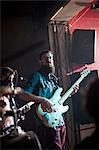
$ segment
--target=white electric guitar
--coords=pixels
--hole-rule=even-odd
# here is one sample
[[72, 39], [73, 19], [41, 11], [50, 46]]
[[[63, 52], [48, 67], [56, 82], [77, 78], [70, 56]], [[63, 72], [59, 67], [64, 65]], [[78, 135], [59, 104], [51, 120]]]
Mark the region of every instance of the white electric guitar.
[[61, 98], [61, 93], [63, 89], [62, 87], [61, 89], [61, 87], [56, 90], [54, 94], [50, 99], [50, 100], [53, 104], [54, 107], [56, 111], [54, 112], [48, 113], [50, 112], [44, 112], [41, 107], [41, 105], [40, 103], [37, 109], [37, 113], [39, 117], [43, 122], [46, 126], [52, 127], [56, 127], [59, 126], [60, 119], [62, 114], [68, 111], [69, 107], [68, 105], [63, 106], [63, 104], [67, 99], [67, 98], [71, 96], [71, 95], [74, 91], [75, 87], [81, 83], [82, 80], [83, 82], [83, 80], [90, 72], [91, 71], [86, 69], [84, 70], [79, 74], [81, 75], [79, 79], [74, 83], [68, 91], [66, 91], [66, 92]]

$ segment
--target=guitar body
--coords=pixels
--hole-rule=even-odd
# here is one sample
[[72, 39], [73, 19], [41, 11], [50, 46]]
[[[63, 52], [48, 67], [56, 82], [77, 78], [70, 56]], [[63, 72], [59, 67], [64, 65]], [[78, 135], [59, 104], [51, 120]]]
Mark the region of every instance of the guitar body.
[[[41, 107], [41, 105], [40, 103], [37, 109], [37, 113], [39, 117], [43, 122], [46, 126], [53, 127], [59, 126], [59, 124], [61, 120], [60, 119], [63, 113], [65, 113], [69, 108], [69, 106], [68, 105], [64, 106], [63, 105], [59, 103], [59, 101], [61, 98], [61, 96], [60, 96], [63, 89], [62, 88], [58, 88], [55, 92], [53, 96], [52, 96], [50, 100], [53, 104], [56, 111], [55, 112], [47, 113], [49, 112], [44, 112]], [[63, 123], [64, 125], [64, 122], [61, 122], [61, 125]]]
[[67, 110], [68, 112], [69, 107], [68, 105], [64, 106], [63, 105], [63, 104], [67, 99], [73, 92], [77, 85], [79, 85], [83, 80], [90, 72], [91, 71], [86, 69], [84, 70], [80, 73], [81, 75], [79, 79], [78, 77], [78, 79], [65, 94], [61, 97], [61, 93], [63, 89], [64, 88], [58, 88], [55, 92], [51, 99], [50, 100], [53, 104], [54, 107], [56, 111], [54, 112], [49, 113], [47, 112], [43, 112], [42, 107], [41, 109], [41, 105], [40, 103], [37, 109], [37, 113], [39, 117], [43, 122], [46, 126], [52, 127], [56, 127], [60, 125], [61, 123], [61, 125], [65, 123], [61, 121], [62, 114], [66, 112]]

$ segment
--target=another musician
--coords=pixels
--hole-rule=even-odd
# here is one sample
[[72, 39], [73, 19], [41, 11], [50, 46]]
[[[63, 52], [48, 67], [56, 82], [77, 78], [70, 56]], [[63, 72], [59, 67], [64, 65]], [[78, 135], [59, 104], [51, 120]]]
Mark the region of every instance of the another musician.
[[[42, 96], [48, 98], [48, 99], [52, 97], [57, 88], [59, 87], [57, 82], [57, 78], [54, 74], [55, 72], [55, 68], [53, 59], [53, 55], [51, 51], [43, 51], [40, 55], [39, 59], [40, 69], [40, 70], [32, 74], [29, 79], [26, 88], [25, 86], [25, 90], [36, 95]], [[32, 128], [37, 134], [41, 143], [43, 149], [46, 150], [66, 150], [67, 148], [67, 144], [66, 129], [64, 120], [62, 116], [60, 118], [61, 122], [59, 123], [58, 127], [54, 128], [48, 127], [42, 123], [44, 122], [40, 120], [37, 115], [36, 112], [37, 105], [35, 105], [33, 114], [32, 118], [33, 122], [33, 126]]]
[[[37, 103], [41, 103], [42, 107], [42, 108], [45, 112], [47, 107], [48, 110], [49, 108], [51, 112], [52, 110], [52, 105], [46, 98], [34, 95], [24, 91], [22, 88], [18, 87], [16, 87], [17, 82], [18, 78], [18, 72], [8, 67], [5, 67], [1, 69], [1, 73], [0, 82], [1, 85], [0, 90], [0, 111], [1, 117], [0, 115], [1, 123], [1, 134], [5, 136], [1, 139], [2, 140], [2, 144], [4, 148], [4, 142], [7, 142], [7, 139], [9, 139], [9, 138], [10, 135], [10, 139], [14, 137], [18, 134], [19, 135], [20, 133], [23, 137], [25, 133], [18, 125], [17, 122], [17, 109], [16, 104], [14, 99], [15, 95], [20, 95], [20, 97], [29, 102], [29, 101], [33, 101]], [[27, 137], [29, 136], [25, 136], [25, 139], [29, 138]], [[24, 145], [23, 143], [23, 147], [24, 149]], [[8, 136], [8, 137], [6, 137], [7, 134]], [[23, 139], [22, 137], [19, 138]], [[6, 140], [4, 139], [5, 137], [6, 139]], [[19, 141], [14, 141], [17, 142]], [[19, 146], [21, 145], [16, 145]], [[12, 148], [14, 148], [13, 146]], [[30, 148], [29, 146], [28, 148]]]

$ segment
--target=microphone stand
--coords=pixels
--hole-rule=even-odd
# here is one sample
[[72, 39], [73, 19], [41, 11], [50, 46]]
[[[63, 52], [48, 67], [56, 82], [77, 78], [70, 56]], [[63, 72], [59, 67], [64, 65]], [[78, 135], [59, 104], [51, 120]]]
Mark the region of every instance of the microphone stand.
[[[14, 93], [11, 97], [11, 103], [10, 103], [12, 111], [13, 111], [14, 117], [13, 115], [14, 123], [14, 134], [18, 134], [18, 122], [17, 109], [16, 102], [15, 104]], [[11, 87], [14, 92], [14, 83], [13, 82], [14, 74], [12, 74], [11, 77]]]

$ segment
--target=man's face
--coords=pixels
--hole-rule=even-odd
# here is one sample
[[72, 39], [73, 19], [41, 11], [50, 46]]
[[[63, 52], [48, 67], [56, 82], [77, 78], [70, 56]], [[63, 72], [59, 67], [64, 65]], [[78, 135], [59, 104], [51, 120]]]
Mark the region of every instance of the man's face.
[[45, 53], [41, 58], [40, 63], [41, 66], [50, 66], [50, 67], [54, 66], [53, 55], [50, 51], [49, 53]]
[[51, 72], [55, 73], [55, 66], [54, 65], [53, 54], [50, 52], [46, 53], [41, 57], [40, 63], [40, 66], [44, 68], [43, 69], [47, 70], [46, 71], [46, 72], [51, 73]]

